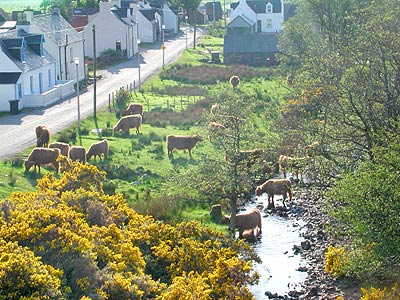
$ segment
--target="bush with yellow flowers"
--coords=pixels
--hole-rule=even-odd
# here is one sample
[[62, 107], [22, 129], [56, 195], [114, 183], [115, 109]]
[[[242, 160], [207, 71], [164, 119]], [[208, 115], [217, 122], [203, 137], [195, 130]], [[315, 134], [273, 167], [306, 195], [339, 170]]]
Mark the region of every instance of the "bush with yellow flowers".
[[325, 270], [326, 272], [334, 275], [335, 276], [341, 276], [345, 274], [344, 270], [346, 265], [347, 265], [349, 260], [349, 255], [342, 246], [337, 247], [330, 245], [327, 250], [325, 254]]
[[63, 164], [64, 174], [59, 178], [49, 173], [38, 181], [36, 192], [16, 192], [0, 203], [0, 299], [90, 299], [94, 300], [117, 299], [121, 300], [130, 299], [254, 299], [246, 286], [257, 281], [257, 274], [252, 272], [251, 261], [255, 256], [250, 247], [241, 241], [233, 240], [221, 234], [203, 227], [197, 222], [182, 223], [176, 226], [155, 221], [152, 217], [138, 214], [127, 204], [121, 195], [105, 195], [102, 186], [106, 174], [95, 167], [65, 160]]
[[386, 287], [382, 289], [372, 287], [368, 289], [364, 288], [361, 288], [362, 294], [360, 300], [395, 300], [400, 299], [400, 292], [397, 284], [394, 284], [392, 288], [388, 290]]

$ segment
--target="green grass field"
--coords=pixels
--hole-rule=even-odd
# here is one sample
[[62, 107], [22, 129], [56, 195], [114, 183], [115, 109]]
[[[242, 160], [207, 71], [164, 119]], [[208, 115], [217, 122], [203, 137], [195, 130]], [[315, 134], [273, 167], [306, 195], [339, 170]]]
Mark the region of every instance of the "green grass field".
[[9, 13], [13, 12], [11, 11], [16, 11], [23, 10], [28, 8], [37, 10], [40, 9], [41, 0], [12, 0], [14, 1], [6, 0], [0, 0], [0, 8]]
[[[175, 90], [186, 86], [190, 88], [200, 86], [209, 96], [230, 88], [228, 81], [217, 81], [212, 84], [192, 84], [160, 79], [162, 72], [146, 82], [143, 86], [143, 93], [133, 93], [131, 101], [142, 103], [145, 110], [141, 132], [138, 136], [132, 129], [129, 135], [118, 133], [112, 134], [112, 128], [118, 120], [116, 112], [106, 107], [98, 112], [96, 122], [90, 117], [82, 121], [81, 127], [83, 133], [77, 141], [69, 140], [70, 145], [81, 145], [88, 149], [91, 144], [107, 137], [110, 147], [110, 157], [103, 161], [90, 159], [89, 163], [94, 164], [108, 173], [106, 187], [111, 187], [118, 193], [123, 194], [125, 199], [131, 203], [140, 213], [150, 213], [156, 211], [166, 211], [172, 207], [167, 197], [163, 198], [163, 192], [160, 188], [160, 182], [171, 175], [181, 171], [196, 163], [203, 156], [207, 156], [213, 151], [218, 151], [206, 137], [206, 127], [201, 124], [201, 117], [195, 108], [188, 116], [185, 110], [189, 103], [193, 104], [205, 97], [198, 96], [176, 95], [172, 96], [164, 94], [157, 91]], [[48, 172], [54, 173], [53, 167], [42, 167], [41, 174], [34, 173], [32, 168], [29, 173], [24, 171], [23, 160], [35, 145], [33, 145], [21, 154], [19, 159], [5, 161], [0, 163], [0, 199], [6, 199], [11, 192], [34, 190], [38, 179]], [[241, 83], [240, 90], [247, 94], [258, 93], [254, 97], [265, 99], [270, 98], [276, 99], [267, 103], [279, 103], [287, 91], [282, 86], [279, 78], [268, 78], [264, 77], [245, 80]], [[179, 151], [174, 152], [174, 158], [169, 158], [166, 151], [165, 138], [168, 134], [180, 134], [187, 135], [197, 133], [202, 135], [203, 139], [192, 152], [193, 159], [190, 159], [187, 152]], [[174, 211], [173, 217], [175, 221], [182, 221], [186, 219], [197, 220], [215, 226], [207, 220], [209, 207], [199, 204], [195, 204], [187, 210], [181, 209], [177, 203], [173, 203]], [[166, 72], [177, 65], [187, 64], [185, 72], [194, 66], [204, 65], [210, 68], [215, 68], [212, 64], [204, 63], [205, 58], [209, 58], [209, 53], [204, 47], [199, 49], [186, 51], [178, 62], [166, 68]], [[76, 131], [76, 124], [60, 133], [52, 133], [51, 143]], [[210, 38], [202, 40], [203, 44], [221, 45], [221, 40]], [[96, 127], [103, 129], [103, 135], [99, 136], [95, 131]], [[151, 199], [164, 199], [155, 204]], [[262, 74], [267, 73], [268, 69], [261, 69]], [[192, 118], [198, 118], [193, 122]]]

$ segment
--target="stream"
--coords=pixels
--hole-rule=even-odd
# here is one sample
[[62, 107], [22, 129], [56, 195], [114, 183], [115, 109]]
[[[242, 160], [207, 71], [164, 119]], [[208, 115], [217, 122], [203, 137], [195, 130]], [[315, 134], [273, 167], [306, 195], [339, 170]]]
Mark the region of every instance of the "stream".
[[[301, 235], [304, 227], [301, 219], [294, 220], [290, 218], [280, 216], [274, 213], [270, 214], [264, 210], [268, 203], [268, 198], [267, 193], [255, 198], [255, 202], [246, 205], [245, 210], [254, 208], [256, 206], [265, 208], [259, 208], [262, 216], [262, 235], [253, 243], [255, 251], [262, 261], [261, 264], [255, 263], [255, 269], [260, 275], [260, 279], [258, 284], [249, 287], [256, 300], [269, 299], [268, 294], [273, 298], [280, 296], [287, 296], [290, 291], [297, 291], [301, 289], [301, 285], [306, 277], [308, 272], [298, 271], [299, 267], [306, 267], [306, 261], [300, 254], [296, 254], [293, 246], [298, 245], [304, 240]], [[275, 207], [282, 206], [281, 197], [275, 196]], [[286, 205], [290, 209], [291, 202], [286, 200]]]

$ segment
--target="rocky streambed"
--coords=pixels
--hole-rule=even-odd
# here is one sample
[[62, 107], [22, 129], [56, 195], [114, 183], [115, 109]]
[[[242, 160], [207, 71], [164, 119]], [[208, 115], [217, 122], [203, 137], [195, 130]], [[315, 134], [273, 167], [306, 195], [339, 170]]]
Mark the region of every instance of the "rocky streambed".
[[[263, 263], [255, 269], [261, 273], [260, 284], [251, 288], [256, 300], [267, 299], [285, 299], [289, 300], [302, 299], [314, 300], [335, 299], [341, 296], [346, 300], [355, 300], [360, 298], [360, 288], [353, 283], [343, 279], [337, 279], [328, 274], [324, 270], [325, 253], [329, 245], [336, 243], [325, 231], [325, 224], [329, 224], [330, 220], [323, 210], [324, 204], [319, 191], [295, 186], [295, 196], [291, 202], [287, 201], [287, 210], [282, 209], [279, 200], [274, 202], [277, 208], [275, 211], [266, 210], [265, 199], [258, 197], [252, 205], [256, 205], [262, 212], [263, 218], [263, 233], [261, 239], [255, 243], [256, 252], [261, 256]], [[285, 247], [277, 248], [273, 243], [278, 243], [272, 234], [278, 234], [280, 243]], [[277, 253], [268, 253], [269, 250], [259, 250], [261, 249], [272, 249]], [[276, 226], [276, 220], [280, 220], [281, 225]], [[271, 264], [276, 264], [279, 268], [274, 268]]]

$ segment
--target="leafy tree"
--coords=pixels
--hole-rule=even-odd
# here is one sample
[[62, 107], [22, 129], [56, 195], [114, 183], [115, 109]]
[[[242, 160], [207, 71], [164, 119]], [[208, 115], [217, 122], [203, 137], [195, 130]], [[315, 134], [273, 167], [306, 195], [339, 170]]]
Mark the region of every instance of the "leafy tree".
[[73, 7], [73, 3], [72, 0], [42, 0], [40, 7], [44, 10], [48, 12], [54, 7], [59, 7], [61, 13], [64, 18], [67, 18], [68, 14], [68, 9], [72, 8]]
[[363, 163], [353, 172], [345, 176], [337, 182], [337, 186], [330, 195], [331, 213], [338, 222], [336, 228], [339, 238], [351, 237], [351, 239], [345, 238], [344, 242], [350, 250], [350, 261], [347, 265], [347, 274], [352, 274], [365, 280], [372, 278], [389, 278], [393, 279], [400, 264], [398, 254], [400, 247], [400, 217], [398, 213], [400, 206], [399, 196], [400, 190], [400, 177], [398, 173], [400, 166], [400, 160], [398, 154], [400, 150], [398, 135], [389, 135], [390, 142], [384, 147], [376, 147], [372, 149], [375, 161], [367, 161]]
[[[225, 91], [218, 99], [216, 104], [210, 113], [205, 118], [205, 128], [204, 136], [210, 136], [216, 151], [209, 153], [200, 159], [197, 165], [188, 169], [188, 172], [178, 175], [181, 182], [199, 192], [206, 199], [220, 200], [227, 199], [229, 202], [231, 221], [230, 225], [231, 229], [235, 229], [238, 200], [247, 198], [249, 192], [252, 188], [253, 183], [262, 173], [262, 167], [264, 166], [263, 153], [256, 160], [243, 154], [243, 150], [256, 149], [261, 141], [257, 137], [257, 131], [252, 120], [253, 116], [254, 99], [238, 92]], [[216, 122], [225, 126], [226, 129], [217, 130], [207, 127], [209, 121]]]
[[[282, 61], [294, 76], [293, 85], [293, 101], [287, 110], [293, 118], [286, 122], [292, 122], [289, 127], [295, 128], [298, 123], [303, 131], [306, 130], [327, 144], [332, 155], [340, 160], [343, 168], [353, 168], [359, 159], [374, 159], [372, 149], [379, 141], [374, 137], [381, 130], [397, 131], [396, 122], [399, 116], [400, 74], [400, 40], [398, 32], [400, 11], [396, 0], [378, 1], [374, 0], [366, 1], [336, 1], [306, 0], [299, 3], [297, 15], [286, 23], [280, 46], [284, 53]], [[301, 101], [304, 94], [315, 95], [315, 91], [320, 91], [319, 97], [307, 97], [305, 101]]]

